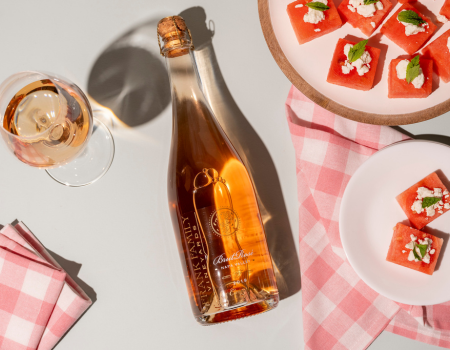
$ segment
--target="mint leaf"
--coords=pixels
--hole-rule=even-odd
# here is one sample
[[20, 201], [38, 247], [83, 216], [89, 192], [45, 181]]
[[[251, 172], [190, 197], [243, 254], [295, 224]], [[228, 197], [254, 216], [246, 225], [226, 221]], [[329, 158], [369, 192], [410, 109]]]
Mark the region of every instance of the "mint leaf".
[[368, 5], [376, 3], [377, 2], [381, 0], [364, 0], [364, 5]]
[[431, 206], [439, 202], [442, 198], [443, 197], [424, 197], [422, 201], [422, 208], [426, 208]]
[[308, 2], [310, 3], [306, 3], [306, 6], [310, 8], [318, 11], [322, 11], [322, 12], [331, 8], [320, 2]]
[[407, 83], [410, 83], [419, 75], [420, 71], [420, 63], [419, 65], [420, 56], [418, 55], [412, 59], [409, 63], [407, 67], [406, 74], [406, 79]]
[[412, 251], [413, 251], [414, 256], [417, 260], [421, 261], [422, 259], [417, 253], [415, 249], [416, 249], [416, 244], [414, 244], [414, 247]]
[[421, 24], [426, 23], [415, 11], [409, 10], [404, 10], [399, 13], [397, 17], [399, 21], [416, 25], [420, 25]]
[[410, 64], [415, 65], [419, 65], [420, 56], [418, 55], [414, 57], [410, 62]]
[[348, 56], [348, 60], [349, 62], [353, 62], [360, 58], [364, 52], [365, 48], [366, 43], [367, 45], [368, 40], [363, 40], [353, 46], [349, 51]]
[[406, 79], [407, 83], [410, 83], [419, 75], [420, 71], [420, 66], [416, 66], [410, 67], [410, 64], [408, 64], [407, 71]]
[[418, 249], [419, 248], [421, 256], [423, 257], [425, 256], [427, 252], [428, 244], [417, 244]]

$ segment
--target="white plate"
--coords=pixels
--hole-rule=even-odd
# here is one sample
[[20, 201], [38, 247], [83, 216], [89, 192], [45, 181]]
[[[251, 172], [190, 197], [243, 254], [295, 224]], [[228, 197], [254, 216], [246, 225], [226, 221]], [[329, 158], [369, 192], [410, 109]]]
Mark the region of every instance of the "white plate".
[[[269, 6], [272, 26], [278, 42], [284, 54], [294, 68], [311, 86], [330, 99], [347, 107], [369, 113], [386, 114], [405, 114], [420, 111], [434, 106], [447, 100], [450, 95], [450, 84], [442, 83], [436, 75], [433, 79], [433, 93], [425, 99], [391, 99], [387, 98], [388, 88], [387, 80], [389, 63], [393, 59], [407, 53], [379, 32], [381, 26], [374, 32], [369, 40], [368, 45], [377, 47], [382, 50], [375, 80], [375, 86], [369, 91], [359, 91], [327, 83], [326, 80], [332, 56], [339, 38], [345, 38], [355, 41], [368, 39], [359, 29], [355, 29], [348, 23], [344, 24], [340, 29], [305, 44], [299, 46], [286, 11], [287, 5], [295, 0], [269, 0]], [[413, 2], [414, 6], [425, 15], [431, 18], [434, 23], [440, 28], [435, 32], [430, 41], [431, 42], [450, 28], [450, 22], [443, 25], [436, 20], [428, 11], [437, 15], [443, 4], [443, 0]], [[387, 17], [388, 19], [401, 5], [395, 0], [390, 0], [394, 5]], [[342, 0], [334, 0], [336, 7], [340, 4]]]
[[346, 254], [351, 265], [364, 282], [377, 292], [397, 302], [414, 305], [431, 305], [450, 301], [450, 252], [446, 252], [450, 229], [450, 214], [443, 215], [426, 226], [423, 230], [444, 239], [443, 247], [434, 274], [430, 276], [390, 262], [385, 261], [393, 232], [393, 227], [399, 222], [410, 223], [395, 198], [399, 194], [435, 170], [448, 189], [448, 181], [445, 176], [450, 177], [450, 147], [435, 142], [415, 141], [402, 142], [386, 148], [376, 153], [365, 162], [355, 173], [348, 184], [342, 200], [339, 218], [340, 237]]

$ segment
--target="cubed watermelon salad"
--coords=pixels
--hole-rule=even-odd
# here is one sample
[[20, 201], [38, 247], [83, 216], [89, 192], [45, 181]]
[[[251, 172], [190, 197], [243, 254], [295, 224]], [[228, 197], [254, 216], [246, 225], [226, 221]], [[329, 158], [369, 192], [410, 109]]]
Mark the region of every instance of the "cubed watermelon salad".
[[[380, 49], [372, 47], [366, 45], [367, 39], [357, 43], [344, 39], [339, 39], [334, 52], [327, 78], [327, 82], [337, 85], [343, 86], [354, 89], [367, 91], [372, 88], [380, 54]], [[352, 54], [352, 52], [357, 54]]]
[[415, 7], [408, 3], [404, 3], [384, 24], [380, 30], [386, 36], [409, 54], [412, 55], [422, 47], [431, 37], [437, 28], [435, 24], [430, 19], [419, 12]]
[[450, 196], [449, 192], [436, 173], [433, 172], [397, 196], [396, 199], [408, 218], [410, 222], [416, 229], [420, 229], [438, 218], [449, 210], [450, 210]]
[[432, 60], [434, 65], [434, 68], [439, 77], [447, 84], [450, 80], [450, 64], [449, 66], [450, 58], [450, 30], [449, 29], [431, 43], [422, 49], [423, 56]]
[[361, 30], [365, 35], [370, 36], [383, 21], [391, 10], [393, 4], [388, 0], [379, 0], [374, 2], [370, 1], [371, 3], [366, 5], [364, 0], [343, 0], [338, 7], [338, 11], [344, 23], [346, 22], [350, 23], [353, 27]]
[[386, 260], [393, 263], [421, 272], [430, 275], [434, 272], [443, 243], [443, 239], [439, 238], [427, 233], [415, 229], [399, 223], [395, 227], [387, 255]]
[[[425, 98], [431, 94], [432, 90], [433, 61], [429, 59], [423, 59], [418, 55], [411, 60], [405, 59], [394, 59], [390, 62], [388, 78], [388, 98]], [[415, 72], [412, 75], [411, 72]]]
[[309, 1], [303, 0], [299, 0], [291, 3], [287, 6], [287, 12], [299, 44], [303, 44], [322, 36], [335, 30], [342, 26], [342, 22], [337, 10], [332, 0], [315, 0]]

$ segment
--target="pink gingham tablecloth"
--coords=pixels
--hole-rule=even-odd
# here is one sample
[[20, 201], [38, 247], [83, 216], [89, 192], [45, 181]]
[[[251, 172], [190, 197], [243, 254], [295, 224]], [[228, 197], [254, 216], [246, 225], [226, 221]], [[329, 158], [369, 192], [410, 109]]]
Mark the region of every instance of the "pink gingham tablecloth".
[[414, 306], [399, 304], [380, 295], [366, 285], [357, 275], [347, 260], [341, 244], [338, 226], [340, 203], [346, 186], [357, 168], [374, 153], [387, 145], [408, 139], [405, 135], [389, 127], [363, 124], [340, 117], [318, 106], [308, 99], [292, 86], [286, 102], [286, 112], [292, 140], [295, 149], [299, 208], [300, 263], [302, 283], [302, 305], [305, 347], [314, 350], [343, 349], [365, 349], [384, 330], [433, 345], [450, 348], [450, 303], [431, 306]]
[[0, 232], [0, 350], [51, 350], [62, 337], [74, 324], [93, 302], [86, 294], [53, 258], [26, 226], [21, 222], [14, 226], [6, 225]]

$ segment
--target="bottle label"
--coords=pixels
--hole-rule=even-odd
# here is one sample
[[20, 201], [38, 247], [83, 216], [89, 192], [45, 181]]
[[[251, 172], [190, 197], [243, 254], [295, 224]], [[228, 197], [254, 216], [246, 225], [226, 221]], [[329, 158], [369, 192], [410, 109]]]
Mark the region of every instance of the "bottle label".
[[[227, 208], [217, 209], [212, 206], [198, 209], [198, 218], [204, 233], [208, 248], [214, 251], [208, 251], [212, 259], [211, 261], [214, 266], [225, 264], [227, 266], [221, 266], [222, 269], [231, 265], [229, 264], [234, 264], [235, 266], [242, 265], [242, 261], [247, 262], [247, 258], [253, 255], [253, 250], [250, 252], [245, 252], [238, 243], [236, 238], [224, 238], [237, 232], [239, 228], [239, 218], [236, 212]], [[226, 244], [229, 248], [226, 253], [223, 250]], [[218, 248], [217, 250], [213, 248]]]
[[209, 206], [197, 210], [199, 216], [199, 220], [201, 224], [201, 228], [205, 231], [205, 235], [225, 236], [229, 236], [235, 233], [239, 230], [240, 222], [238, 214], [233, 210], [229, 208], [217, 208], [213, 206]]
[[246, 253], [242, 248], [238, 241], [236, 234], [239, 228], [239, 218], [236, 212], [229, 208], [217, 208], [214, 206], [209, 206], [197, 210], [199, 222], [204, 235], [208, 251], [208, 264], [211, 280], [222, 309], [232, 309], [246, 304], [250, 301], [250, 296], [248, 288], [248, 257], [253, 256], [253, 251]]
[[228, 236], [233, 234], [238, 231], [240, 222], [237, 213], [233, 210], [229, 208], [223, 208], [216, 210], [212, 211], [211, 216], [210, 214], [209, 224], [215, 234], [222, 236]]
[[[193, 201], [195, 213], [187, 213], [183, 219], [184, 233], [192, 264], [191, 269], [197, 267], [194, 263], [201, 262], [198, 267], [202, 274], [198, 275], [195, 270], [191, 271], [191, 275], [200, 276], [192, 281], [194, 290], [198, 290], [203, 307], [202, 314], [209, 314], [241, 307], [257, 299], [258, 294], [250, 292], [250, 260], [254, 260], [253, 250], [244, 250], [239, 240], [245, 240], [246, 234], [242, 231], [240, 217], [234, 209], [232, 196], [226, 180], [213, 168], [205, 168], [194, 177]], [[193, 223], [195, 219], [195, 227]], [[205, 283], [206, 279], [209, 283]], [[203, 289], [207, 286], [207, 290]]]
[[189, 256], [189, 266], [194, 283], [197, 290], [197, 302], [200, 302], [200, 308], [203, 313], [206, 307], [207, 309], [211, 302], [210, 297], [213, 292], [212, 284], [208, 273], [207, 258], [207, 248], [206, 248], [202, 238], [202, 234], [199, 226], [195, 212], [189, 212], [182, 215], [181, 218], [182, 227], [184, 235], [185, 243]]

